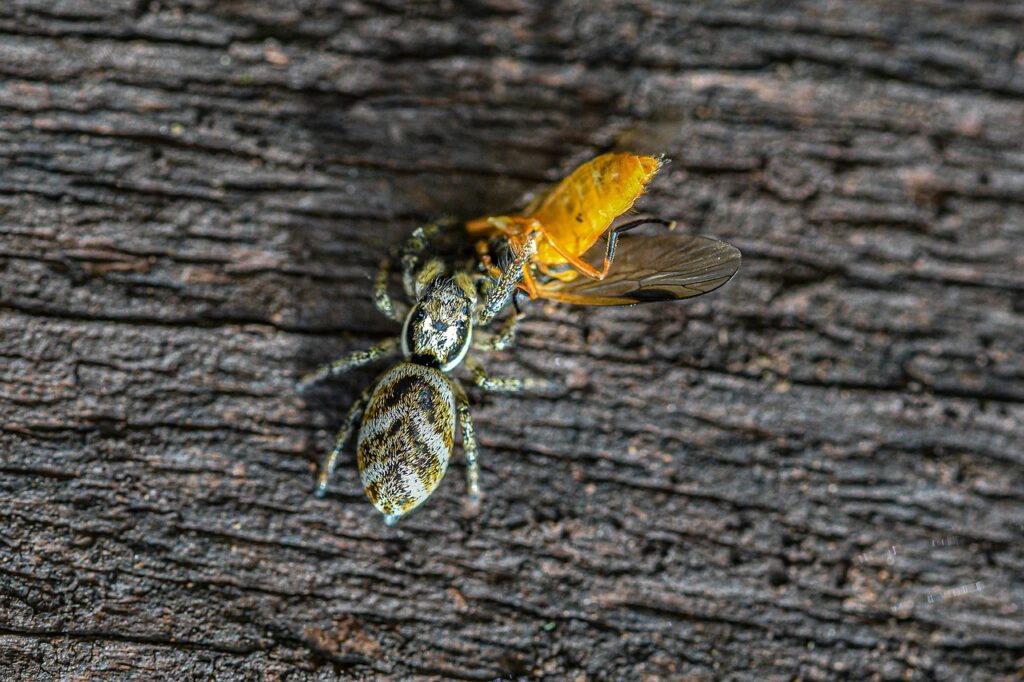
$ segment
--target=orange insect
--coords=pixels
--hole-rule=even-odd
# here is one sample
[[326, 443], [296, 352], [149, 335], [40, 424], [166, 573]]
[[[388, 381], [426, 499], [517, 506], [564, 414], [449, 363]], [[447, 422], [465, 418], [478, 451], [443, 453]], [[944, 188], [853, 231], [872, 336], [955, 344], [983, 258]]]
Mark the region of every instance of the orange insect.
[[[673, 221], [648, 218], [636, 220], [611, 228], [614, 220], [630, 209], [663, 164], [657, 157], [609, 152], [581, 165], [549, 192], [532, 201], [519, 215], [482, 217], [467, 223], [465, 228], [476, 241], [478, 257], [493, 275], [498, 273], [490, 255], [496, 241], [518, 254], [531, 240], [536, 240], [536, 252], [519, 285], [532, 298], [540, 297], [563, 302], [592, 305], [619, 305], [686, 298], [706, 293], [725, 283], [739, 268], [740, 252], [726, 243], [708, 238], [676, 234], [630, 237], [618, 238], [624, 233], [642, 224], [653, 223], [674, 227]], [[593, 264], [587, 254], [604, 234], [608, 234], [602, 264]]]

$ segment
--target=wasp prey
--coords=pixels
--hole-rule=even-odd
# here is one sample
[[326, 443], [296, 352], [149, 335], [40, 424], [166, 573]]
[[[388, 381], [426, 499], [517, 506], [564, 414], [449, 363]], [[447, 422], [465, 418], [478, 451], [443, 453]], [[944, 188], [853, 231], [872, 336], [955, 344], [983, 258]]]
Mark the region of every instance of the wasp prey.
[[[456, 428], [460, 425], [466, 459], [468, 495], [474, 506], [480, 497], [476, 442], [466, 393], [451, 372], [464, 363], [470, 371], [474, 383], [486, 391], [517, 391], [534, 381], [490, 377], [469, 350], [501, 350], [512, 344], [520, 314], [512, 314], [497, 334], [474, 333], [474, 328], [487, 325], [506, 307], [534, 250], [528, 247], [519, 252], [496, 280], [467, 268], [451, 270], [442, 259], [426, 256], [433, 239], [451, 226], [433, 225], [416, 229], [396, 257], [384, 259], [376, 277], [373, 300], [382, 314], [404, 324], [400, 335], [322, 367], [300, 380], [300, 391], [316, 381], [398, 354], [405, 358], [381, 374], [354, 403], [320, 469], [315, 493], [323, 495], [344, 447], [358, 422], [357, 461], [364, 490], [389, 526], [424, 502], [439, 485], [453, 452]], [[408, 304], [392, 298], [389, 292], [390, 275], [400, 268]]]
[[[707, 237], [678, 234], [643, 235], [625, 234], [641, 225], [654, 223], [673, 228], [674, 221], [645, 217], [614, 225], [615, 220], [631, 208], [664, 163], [659, 158], [622, 153], [600, 155], [580, 166], [548, 192], [539, 196], [518, 214], [509, 216], [489, 216], [467, 222], [466, 229], [475, 242], [482, 266], [494, 274], [500, 270], [491, 264], [491, 247], [516, 253], [536, 240], [535, 253], [528, 262], [519, 287], [532, 297], [583, 305], [620, 305], [684, 299], [705, 294], [726, 283], [738, 270], [741, 252], [727, 243]], [[599, 249], [597, 243], [603, 234], [607, 238], [603, 249]]]

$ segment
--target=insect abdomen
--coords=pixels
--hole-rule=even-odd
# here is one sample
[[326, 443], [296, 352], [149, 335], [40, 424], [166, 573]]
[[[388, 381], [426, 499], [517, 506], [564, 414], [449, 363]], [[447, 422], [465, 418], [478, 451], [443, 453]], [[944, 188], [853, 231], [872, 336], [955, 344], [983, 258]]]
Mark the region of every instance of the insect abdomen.
[[[546, 238], [563, 250], [579, 256], [586, 252], [609, 227], [616, 217], [629, 210], [661, 166], [658, 158], [622, 153], [601, 155], [580, 166], [550, 193], [533, 216], [544, 225]], [[564, 263], [565, 259], [555, 251], [551, 244], [542, 241], [538, 244], [537, 261], [550, 264]]]
[[388, 517], [398, 517], [424, 502], [439, 484], [447, 468], [453, 447], [456, 422], [456, 409], [454, 395], [448, 381], [438, 370], [411, 363], [400, 363], [380, 376], [365, 411], [357, 445], [358, 466], [366, 494], [377, 508]]

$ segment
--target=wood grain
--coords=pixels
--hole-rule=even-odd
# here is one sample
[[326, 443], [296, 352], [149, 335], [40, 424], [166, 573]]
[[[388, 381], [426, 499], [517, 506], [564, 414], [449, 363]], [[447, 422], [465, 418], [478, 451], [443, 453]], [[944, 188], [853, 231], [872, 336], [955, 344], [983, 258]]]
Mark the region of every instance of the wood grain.
[[[0, 4], [0, 675], [7, 680], [216, 679], [220, 680], [391, 679], [1016, 679], [1024, 667], [1024, 4], [1013, 2], [804, 2], [775, 4], [497, 0], [415, 4], [395, 2], [111, 2], [20, 0]], [[744, 267], [726, 288], [693, 302], [613, 310], [534, 305], [517, 349], [485, 358], [492, 371], [561, 378], [568, 388], [557, 395], [474, 396], [485, 499], [480, 517], [464, 518], [460, 462], [423, 510], [388, 530], [361, 493], [353, 459], [343, 464], [326, 499], [311, 496], [314, 470], [346, 408], [379, 368], [357, 372], [300, 398], [292, 382], [316, 364], [397, 333], [372, 307], [369, 281], [378, 258], [417, 224], [443, 213], [467, 216], [502, 208], [599, 152], [617, 148], [664, 153], [671, 159], [640, 207], [741, 247]]]

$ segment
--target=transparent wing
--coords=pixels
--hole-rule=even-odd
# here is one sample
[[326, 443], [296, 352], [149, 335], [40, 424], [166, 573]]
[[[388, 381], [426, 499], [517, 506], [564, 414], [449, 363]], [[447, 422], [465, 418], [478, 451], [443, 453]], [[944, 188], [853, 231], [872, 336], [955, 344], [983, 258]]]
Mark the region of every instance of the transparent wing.
[[624, 235], [619, 240], [615, 257], [607, 277], [602, 281], [581, 276], [569, 282], [555, 281], [542, 285], [540, 295], [545, 298], [586, 305], [620, 305], [684, 299], [705, 294], [725, 284], [738, 270], [741, 259], [740, 251], [727, 243], [706, 237], [677, 234]]

